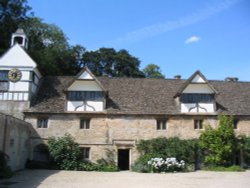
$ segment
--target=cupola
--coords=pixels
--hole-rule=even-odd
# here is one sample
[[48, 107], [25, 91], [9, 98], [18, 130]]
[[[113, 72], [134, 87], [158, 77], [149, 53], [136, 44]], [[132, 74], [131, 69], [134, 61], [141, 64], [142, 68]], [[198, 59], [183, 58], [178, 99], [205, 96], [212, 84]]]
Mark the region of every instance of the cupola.
[[22, 28], [18, 28], [15, 33], [12, 34], [11, 42], [11, 46], [13, 46], [17, 43], [21, 46], [26, 49], [28, 48], [28, 39]]

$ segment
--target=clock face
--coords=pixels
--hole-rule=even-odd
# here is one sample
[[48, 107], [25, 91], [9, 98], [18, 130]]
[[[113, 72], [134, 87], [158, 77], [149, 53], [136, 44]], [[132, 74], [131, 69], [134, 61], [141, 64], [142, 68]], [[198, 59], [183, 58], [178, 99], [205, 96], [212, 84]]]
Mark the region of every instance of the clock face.
[[21, 79], [22, 75], [21, 71], [15, 68], [13, 69], [12, 69], [8, 72], [8, 76], [9, 80], [13, 82], [17, 82]]

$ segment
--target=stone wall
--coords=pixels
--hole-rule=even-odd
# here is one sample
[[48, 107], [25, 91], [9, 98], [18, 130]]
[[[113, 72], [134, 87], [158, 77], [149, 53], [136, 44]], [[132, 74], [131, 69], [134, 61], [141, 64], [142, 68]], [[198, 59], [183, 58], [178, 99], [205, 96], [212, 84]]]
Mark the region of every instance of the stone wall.
[[[178, 137], [182, 139], [187, 139], [198, 138], [202, 130], [194, 129], [194, 119], [204, 119], [204, 126], [208, 124], [215, 128], [217, 124], [217, 116], [177, 116], [167, 117], [167, 130], [156, 130], [156, 118], [152, 116], [98, 116], [100, 117], [92, 116], [90, 123], [90, 129], [80, 129], [80, 122], [81, 118], [87, 118], [82, 115], [77, 115], [65, 114], [63, 115], [52, 115], [48, 116], [49, 119], [48, 124], [48, 128], [37, 128], [37, 116], [26, 116], [26, 121], [32, 124], [33, 128], [31, 129], [32, 147], [33, 148], [40, 143], [45, 143], [48, 138], [52, 136], [59, 137], [63, 136], [67, 133], [73, 136], [80, 145], [82, 147], [90, 147], [90, 158], [93, 162], [101, 158], [106, 158], [109, 151], [113, 151], [113, 159], [117, 161], [117, 150], [120, 148], [130, 149], [131, 165], [137, 159], [138, 155], [135, 147], [137, 142], [142, 139], [150, 139], [160, 137]], [[237, 130], [235, 130], [237, 134], [244, 134], [250, 137], [250, 120], [245, 118], [239, 121]]]
[[20, 119], [23, 119], [24, 115], [23, 116], [23, 111], [29, 109], [30, 105], [30, 102], [28, 101], [5, 101], [1, 100], [0, 103], [0, 113], [2, 113], [10, 115]]
[[9, 162], [8, 162], [12, 170], [19, 170], [24, 168], [26, 162], [29, 157], [30, 149], [29, 151], [30, 141], [30, 132], [29, 130], [30, 124], [14, 117], [8, 115], [0, 114], [0, 150], [1, 150], [9, 156]]

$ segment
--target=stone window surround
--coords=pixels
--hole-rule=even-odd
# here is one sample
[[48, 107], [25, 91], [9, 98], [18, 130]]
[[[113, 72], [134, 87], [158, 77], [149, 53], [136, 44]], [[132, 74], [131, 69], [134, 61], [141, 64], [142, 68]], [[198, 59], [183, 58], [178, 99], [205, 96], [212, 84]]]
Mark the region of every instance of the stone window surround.
[[82, 156], [82, 160], [90, 160], [90, 149], [92, 148], [88, 147], [80, 147], [81, 155]]
[[196, 130], [200, 130], [204, 129], [204, 120], [202, 119], [194, 119], [194, 129]]
[[80, 118], [80, 123], [79, 128], [82, 129], [86, 129], [84, 130], [89, 129], [90, 129], [90, 118], [82, 118], [81, 120]]
[[38, 117], [37, 120], [37, 128], [41, 129], [44, 128], [44, 129], [48, 128], [48, 124], [49, 118], [47, 117]]
[[167, 128], [167, 119], [157, 119], [156, 122], [156, 130], [166, 130]]

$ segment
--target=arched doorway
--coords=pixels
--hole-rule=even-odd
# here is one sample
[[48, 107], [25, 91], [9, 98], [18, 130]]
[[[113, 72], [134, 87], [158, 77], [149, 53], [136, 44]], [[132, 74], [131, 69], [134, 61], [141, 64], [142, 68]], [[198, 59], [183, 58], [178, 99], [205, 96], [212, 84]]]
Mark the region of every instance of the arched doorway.
[[33, 152], [33, 159], [34, 161], [47, 162], [49, 161], [49, 154], [48, 147], [44, 144], [40, 144], [36, 146], [35, 145]]

